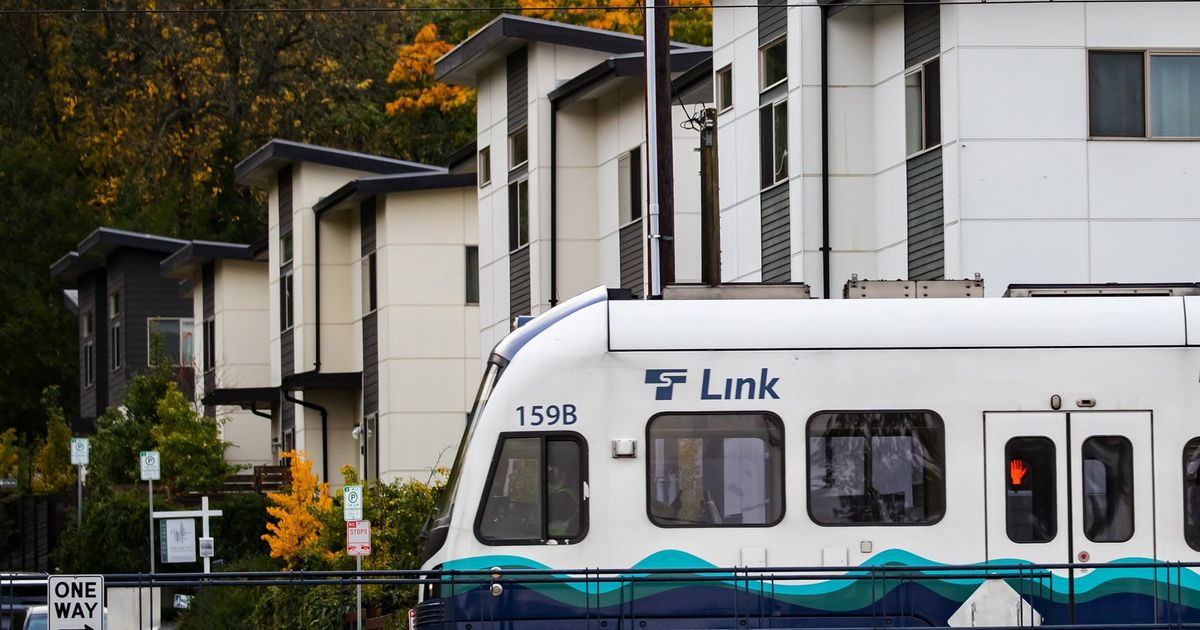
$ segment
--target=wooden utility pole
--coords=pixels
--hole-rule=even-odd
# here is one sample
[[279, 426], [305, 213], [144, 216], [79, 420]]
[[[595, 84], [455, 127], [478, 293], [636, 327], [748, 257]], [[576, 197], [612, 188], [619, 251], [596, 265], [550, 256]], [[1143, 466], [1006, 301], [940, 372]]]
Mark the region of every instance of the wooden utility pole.
[[717, 149], [717, 109], [709, 108], [701, 112], [700, 146], [701, 206], [701, 244], [702, 282], [709, 286], [718, 286], [721, 282], [721, 250], [719, 204], [718, 154]]
[[667, 0], [647, 0], [644, 10], [646, 79], [648, 203], [649, 285], [647, 296], [651, 299], [662, 298], [662, 287], [675, 281], [674, 249], [673, 174], [670, 60], [669, 21]]

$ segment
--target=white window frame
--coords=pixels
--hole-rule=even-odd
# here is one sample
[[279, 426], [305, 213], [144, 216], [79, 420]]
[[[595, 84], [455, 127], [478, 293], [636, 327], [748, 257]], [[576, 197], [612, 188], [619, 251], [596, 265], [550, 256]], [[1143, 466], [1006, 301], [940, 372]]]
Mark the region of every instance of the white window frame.
[[[936, 62], [939, 66], [938, 76], [940, 81], [941, 72], [940, 63], [940, 55], [935, 55], [919, 62], [907, 68], [904, 74], [905, 84], [902, 88], [907, 89], [907, 81], [910, 76], [919, 75], [920, 79], [920, 110], [918, 114], [920, 128], [921, 148], [910, 152], [907, 144], [908, 120], [909, 112], [905, 101], [905, 142], [906, 160], [941, 147], [941, 129], [938, 130], [938, 142], [931, 144], [927, 144], [928, 100], [928, 90], [927, 67]], [[941, 119], [940, 102], [939, 103], [939, 120]]]
[[[715, 98], [718, 114], [732, 109], [734, 100], [732, 78], [732, 64], [728, 64], [722, 68], [717, 70], [715, 74], [716, 82]], [[723, 95], [725, 86], [728, 86], [729, 96], [729, 102], [724, 102]]]
[[[194, 341], [194, 318], [155, 317], [149, 317], [147, 321], [146, 329], [147, 349], [147, 367], [153, 367], [153, 353], [151, 352], [153, 335], [153, 322], [172, 321], [178, 322], [179, 348], [179, 353], [171, 367], [188, 367], [190, 362], [184, 363], [185, 343], [190, 344]], [[191, 332], [185, 332], [185, 323], [191, 326]], [[190, 355], [194, 361], [194, 346]]]
[[[290, 269], [280, 274], [280, 285], [279, 289], [280, 303], [280, 332], [285, 332], [294, 328], [294, 301], [295, 303], [293, 273]], [[285, 291], [285, 283], [290, 286], [290, 290]]]
[[[789, 171], [779, 175], [779, 164], [775, 162], [776, 150], [775, 139], [777, 135], [775, 121], [775, 111], [779, 108], [783, 108], [788, 117], [789, 131], [791, 125], [790, 114], [787, 110], [788, 100], [786, 95], [758, 108], [761, 117], [762, 110], [769, 109], [771, 118], [771, 137], [767, 139], [760, 138], [760, 142], [770, 142], [771, 150], [771, 181], [765, 184], [760, 180], [760, 190], [767, 190], [789, 180], [790, 174], [790, 164], [788, 165]], [[789, 133], [784, 134], [784, 155], [790, 157], [788, 142]]]
[[515, 138], [524, 135], [525, 151], [525, 159], [519, 162], [510, 163], [509, 168], [510, 172], [528, 164], [529, 158], [529, 137], [527, 124], [523, 124], [508, 134], [508, 158], [511, 162], [514, 156]]
[[378, 310], [377, 271], [377, 266], [376, 252], [372, 251], [360, 259], [361, 299], [361, 307], [363, 317]]
[[[759, 79], [760, 93], [764, 93], [781, 84], [786, 84], [788, 79], [787, 56], [787, 35], [783, 35], [763, 45], [759, 49], [759, 54], [758, 58], [759, 62]], [[782, 44], [785, 48], [784, 55], [784, 73], [782, 77], [769, 85], [765, 83], [765, 70], [766, 66], [765, 62], [766, 52]]]
[[[1153, 136], [1152, 105], [1152, 85], [1151, 62], [1153, 57], [1183, 56], [1192, 57], [1200, 57], [1200, 49], [1111, 48], [1098, 47], [1087, 49], [1087, 70], [1084, 75], [1087, 86], [1085, 92], [1088, 96], [1086, 107], [1086, 115], [1089, 140], [1117, 141], [1137, 141], [1194, 142], [1200, 140], [1200, 136]], [[1142, 72], [1143, 86], [1143, 134], [1139, 136], [1108, 136], [1091, 134], [1091, 79], [1090, 66], [1092, 52], [1133, 53], [1141, 53], [1143, 57]]]
[[[280, 245], [280, 266], [285, 265], [292, 262], [294, 258], [294, 239], [292, 231], [289, 231], [279, 237]], [[288, 245], [285, 247], [285, 241]]]
[[477, 163], [476, 163], [478, 183], [478, 188], [484, 188], [490, 185], [492, 181], [491, 172], [491, 165], [490, 146], [485, 146], [477, 152]]

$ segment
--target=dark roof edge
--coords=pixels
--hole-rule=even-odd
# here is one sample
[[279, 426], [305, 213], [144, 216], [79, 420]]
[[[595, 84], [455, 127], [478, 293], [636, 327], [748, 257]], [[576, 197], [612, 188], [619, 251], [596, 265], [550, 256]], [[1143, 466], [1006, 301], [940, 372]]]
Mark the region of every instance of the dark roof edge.
[[382, 156], [331, 148], [279, 139], [272, 139], [245, 158], [235, 166], [235, 183], [242, 185], [252, 185], [257, 174], [262, 168], [277, 162], [307, 162], [373, 173], [389, 173], [412, 172], [437, 170], [439, 167]]
[[701, 61], [677, 77], [673, 81], [673, 91], [678, 94], [683, 94], [696, 85], [706, 80], [712, 80], [713, 66], [713, 59], [710, 54], [708, 58]]
[[313, 209], [319, 215], [349, 203], [356, 203], [378, 194], [466, 187], [474, 187], [477, 182], [476, 173], [450, 174], [445, 172], [435, 174], [415, 174], [384, 176], [362, 178], [349, 182], [322, 199]]
[[456, 149], [446, 156], [443, 160], [445, 166], [448, 170], [452, 170], [454, 166], [464, 162], [474, 157], [477, 149], [477, 140], [472, 140]]
[[238, 243], [215, 242], [209, 241], [192, 241], [160, 262], [160, 274], [166, 276], [175, 276], [181, 273], [189, 274], [194, 272], [195, 267], [217, 259], [246, 260], [254, 260], [254, 251], [251, 245]]
[[79, 243], [78, 252], [80, 256], [87, 256], [94, 250], [104, 249], [103, 254], [107, 254], [115, 249], [124, 247], [162, 253], [172, 253], [187, 244], [187, 241], [173, 238], [106, 227], [102, 227], [94, 230]]
[[[553, 103], [557, 103], [561, 106], [567, 105], [578, 95], [589, 88], [612, 78], [644, 75], [644, 53], [638, 52], [609, 58], [564, 83], [549, 93], [547, 98]], [[686, 75], [697, 66], [707, 61], [711, 64], [712, 49], [704, 46], [685, 49], [672, 50], [670, 56], [673, 68], [678, 67]]]
[[247, 406], [259, 402], [272, 403], [279, 401], [279, 387], [248, 387], [246, 388], [217, 388], [203, 397], [202, 403], [212, 405]]

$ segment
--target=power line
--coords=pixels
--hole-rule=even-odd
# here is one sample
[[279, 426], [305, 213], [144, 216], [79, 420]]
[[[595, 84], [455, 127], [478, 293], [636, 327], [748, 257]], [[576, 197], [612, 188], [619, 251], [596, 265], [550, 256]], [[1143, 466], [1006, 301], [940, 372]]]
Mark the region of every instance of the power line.
[[[0, 15], [90, 15], [257, 14], [420, 13], [504, 12], [508, 13], [543, 12], [562, 13], [588, 11], [641, 11], [646, 5], [635, 4], [626, 6], [591, 5], [532, 7], [515, 6], [477, 7], [305, 7], [301, 8], [281, 7], [269, 8], [133, 8], [21, 9], [0, 9]], [[909, 2], [902, 0], [885, 0], [877, 2], [828, 4], [814, 1], [796, 2], [782, 4], [750, 3], [716, 6], [700, 4], [669, 6], [671, 10], [727, 9], [771, 7], [802, 8], [836, 7], [843, 8], [918, 5], [942, 6], [1071, 4], [1184, 4], [1200, 2], [1200, 0], [936, 0]]]

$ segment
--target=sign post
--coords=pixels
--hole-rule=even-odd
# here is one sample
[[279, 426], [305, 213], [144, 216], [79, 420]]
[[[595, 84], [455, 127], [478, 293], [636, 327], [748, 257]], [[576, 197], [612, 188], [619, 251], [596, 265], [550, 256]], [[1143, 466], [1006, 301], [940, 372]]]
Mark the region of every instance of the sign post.
[[153, 489], [153, 481], [161, 478], [161, 460], [158, 451], [141, 451], [139, 457], [141, 479], [148, 482], [149, 539], [150, 573], [153, 574], [155, 570], [154, 545], [154, 534]]
[[[199, 555], [203, 558], [204, 566], [204, 573], [210, 573], [211, 567], [211, 559], [214, 554], [215, 548], [214, 542], [210, 532], [210, 517], [218, 517], [223, 515], [223, 510], [209, 510], [209, 499], [206, 495], [201, 500], [201, 510], [160, 511], [152, 513], [152, 518], [169, 519], [186, 519], [201, 518], [201, 536], [199, 540]], [[195, 561], [193, 557], [185, 561]]]
[[55, 575], [48, 578], [48, 630], [101, 630], [104, 626], [104, 578], [100, 575]]
[[89, 464], [90, 444], [88, 438], [71, 438], [71, 463], [77, 467], [77, 526], [82, 527], [82, 521], [83, 507], [82, 500], [82, 487], [83, 467]]
[[[351, 523], [361, 522], [366, 523], [367, 531], [366, 537], [367, 553], [369, 553], [370, 543], [369, 522], [362, 521], [364, 496], [362, 485], [346, 485], [343, 490], [343, 503], [344, 519], [347, 524], [347, 554], [356, 556], [356, 571], [360, 574], [356, 577], [361, 580], [362, 559], [361, 554], [357, 554], [351, 551]], [[357, 629], [362, 630], [362, 597], [361, 582], [356, 587], [357, 609]]]
[[[357, 579], [361, 580], [362, 557], [371, 554], [371, 526], [370, 521], [360, 520], [346, 520], [346, 549], [348, 555], [356, 557], [356, 570], [359, 574]], [[356, 586], [357, 608], [357, 629], [362, 630], [362, 594], [361, 581]]]

